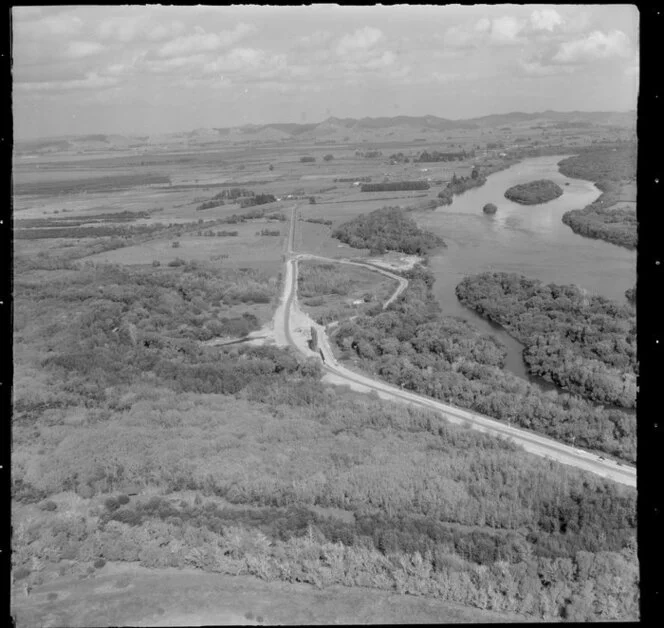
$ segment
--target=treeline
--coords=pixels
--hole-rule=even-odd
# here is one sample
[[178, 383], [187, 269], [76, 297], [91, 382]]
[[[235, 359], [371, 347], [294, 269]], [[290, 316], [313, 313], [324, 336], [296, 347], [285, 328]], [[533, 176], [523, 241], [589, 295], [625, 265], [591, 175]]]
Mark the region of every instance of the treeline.
[[203, 203], [199, 205], [196, 209], [200, 211], [220, 206], [224, 206], [225, 204], [224, 200], [220, 199], [210, 200]]
[[266, 204], [276, 202], [276, 197], [271, 194], [255, 194], [255, 195], [239, 199], [240, 206], [242, 208]]
[[370, 176], [366, 176], [364, 177], [352, 177], [336, 178], [335, 177], [334, 182], [371, 182], [372, 178]]
[[633, 181], [636, 175], [636, 143], [630, 143], [590, 147], [578, 155], [560, 161], [558, 165], [561, 173], [569, 177], [590, 180], [602, 191], [601, 197], [583, 209], [573, 210], [565, 213], [562, 219], [575, 233], [587, 237], [603, 240], [630, 249], [635, 249], [637, 245], [637, 219], [635, 211], [628, 209], [616, 209], [612, 208], [620, 199], [621, 181]]
[[61, 194], [70, 194], [90, 192], [99, 192], [126, 189], [137, 186], [160, 184], [170, 184], [170, 177], [151, 173], [116, 175], [108, 177], [98, 177], [72, 180], [56, 181], [45, 181], [14, 184], [12, 190], [14, 195], [40, 195], [57, 196]]
[[505, 352], [502, 346], [489, 337], [482, 337], [463, 322], [441, 316], [439, 307], [430, 290], [434, 278], [427, 272], [420, 270], [406, 275], [410, 280], [409, 288], [385, 311], [341, 324], [335, 338], [344, 359], [358, 357], [362, 366], [391, 383], [522, 427], [540, 432], [564, 442], [609, 453], [633, 463], [636, 452], [636, 427], [634, 417], [620, 410], [597, 407], [585, 399], [565, 393], [543, 392], [537, 387], [502, 369]]
[[626, 298], [632, 303], [635, 304], [636, 302], [636, 285], [633, 286], [633, 287], [626, 290], [625, 293]]
[[405, 153], [399, 152], [389, 156], [390, 161], [396, 163], [409, 163], [410, 161], [409, 157], [404, 154]]
[[323, 224], [327, 226], [331, 226], [334, 222], [331, 220], [320, 218], [300, 218], [300, 221], [316, 224]]
[[452, 179], [438, 195], [441, 205], [450, 205], [453, 201], [453, 196], [461, 194], [468, 190], [476, 187], [480, 187], [486, 183], [486, 176], [482, 175], [478, 168], [474, 168], [469, 177], [462, 176], [458, 177], [455, 172]]
[[627, 306], [614, 303], [600, 296], [588, 296], [576, 286], [547, 285], [515, 274], [501, 273], [485, 273], [464, 279], [455, 290], [461, 303], [504, 327], [525, 346], [524, 357], [531, 373], [597, 402], [632, 408], [636, 401], [636, 322], [634, 312]]
[[88, 227], [69, 226], [42, 228], [18, 228], [14, 230], [14, 237], [17, 239], [29, 239], [80, 238], [121, 237], [129, 238], [134, 236], [149, 234], [160, 231], [162, 228], [155, 225], [133, 225], [129, 226], [109, 225], [100, 225]]
[[150, 217], [151, 213], [146, 211], [130, 212], [132, 211], [124, 211], [115, 213], [105, 213], [82, 216], [63, 216], [55, 218], [18, 219], [13, 222], [16, 229], [31, 228], [78, 227], [85, 224], [100, 222], [131, 222], [140, 219], [145, 219]]
[[514, 202], [525, 205], [532, 205], [545, 203], [559, 197], [563, 194], [563, 190], [555, 182], [546, 179], [542, 179], [523, 184], [519, 184], [511, 187], [505, 191], [504, 196]]
[[333, 232], [331, 236], [338, 239], [354, 248], [369, 248], [373, 253], [382, 254], [389, 250], [402, 252], [407, 254], [424, 255], [433, 249], [445, 245], [444, 241], [436, 235], [420, 229], [413, 220], [405, 216], [398, 207], [385, 207], [357, 217], [340, 225]]
[[466, 151], [458, 152], [440, 152], [435, 150], [430, 153], [427, 151], [423, 151], [418, 158], [413, 161], [418, 162], [438, 162], [461, 161], [474, 156], [474, 152], [466, 153]]
[[430, 187], [429, 183], [425, 181], [402, 181], [398, 182], [370, 183], [361, 184], [361, 192], [401, 191], [420, 190], [428, 190]]

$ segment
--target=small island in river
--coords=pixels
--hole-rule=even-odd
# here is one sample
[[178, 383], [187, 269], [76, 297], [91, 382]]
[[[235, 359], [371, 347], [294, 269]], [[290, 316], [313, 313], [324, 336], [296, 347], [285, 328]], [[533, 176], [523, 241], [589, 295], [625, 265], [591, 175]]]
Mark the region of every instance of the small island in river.
[[563, 194], [562, 188], [552, 181], [547, 179], [542, 179], [523, 184], [516, 185], [508, 189], [505, 193], [505, 197], [515, 202], [526, 205], [533, 205], [545, 203], [559, 197]]

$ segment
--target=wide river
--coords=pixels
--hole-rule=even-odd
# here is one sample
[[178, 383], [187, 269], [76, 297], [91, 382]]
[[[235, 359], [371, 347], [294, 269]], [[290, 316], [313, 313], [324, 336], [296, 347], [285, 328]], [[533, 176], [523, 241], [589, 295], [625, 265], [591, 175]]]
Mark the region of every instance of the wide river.
[[[634, 285], [636, 278], [636, 253], [612, 244], [579, 236], [561, 222], [562, 216], [567, 210], [584, 208], [601, 194], [592, 182], [567, 178], [558, 171], [557, 163], [567, 155], [532, 158], [489, 176], [485, 185], [455, 197], [452, 204], [431, 212], [417, 213], [416, 218], [420, 226], [442, 236], [448, 247], [430, 259], [430, 267], [436, 278], [434, 292], [445, 314], [462, 317], [483, 332], [498, 338], [508, 349], [506, 368], [519, 376], [542, 385], [542, 381], [529, 377], [521, 355], [523, 347], [498, 326], [492, 324], [459, 303], [455, 293], [455, 286], [466, 276], [487, 271], [515, 272], [547, 283], [576, 284], [589, 292], [624, 303], [626, 290]], [[504, 193], [509, 187], [539, 179], [551, 179], [563, 188], [563, 196], [544, 204], [531, 206], [520, 205], [505, 198]], [[489, 201], [499, 207], [495, 215], [484, 215], [481, 208]], [[431, 176], [435, 177], [435, 168], [431, 168]]]

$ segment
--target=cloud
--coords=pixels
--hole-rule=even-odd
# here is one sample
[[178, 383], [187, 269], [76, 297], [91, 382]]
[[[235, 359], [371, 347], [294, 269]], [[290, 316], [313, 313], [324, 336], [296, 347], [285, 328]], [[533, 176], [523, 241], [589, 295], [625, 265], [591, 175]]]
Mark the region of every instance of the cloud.
[[433, 72], [431, 76], [435, 80], [439, 83], [445, 84], [453, 81], [459, 78], [461, 76], [457, 73], [445, 73]]
[[[226, 78], [235, 78], [242, 82], [249, 82], [282, 76], [286, 78], [290, 78], [289, 68], [286, 55], [282, 54], [276, 54], [261, 49], [247, 48], [235, 48], [226, 54], [220, 56], [215, 60], [202, 65], [202, 73], [207, 74], [213, 74]], [[301, 66], [294, 74], [302, 74], [303, 70]]]
[[50, 16], [31, 21], [29, 19], [16, 21], [13, 26], [15, 32], [15, 36], [36, 39], [40, 39], [47, 38], [51, 36], [73, 36], [79, 34], [83, 27], [83, 22], [79, 17], [67, 14]]
[[117, 78], [111, 77], [100, 76], [95, 72], [89, 74], [83, 79], [79, 79], [60, 81], [30, 82], [17, 83], [16, 88], [20, 90], [32, 92], [73, 91], [78, 90], [100, 89], [115, 86], [119, 82]]
[[124, 15], [126, 16], [110, 17], [101, 21], [96, 30], [98, 37], [104, 40], [113, 40], [123, 43], [129, 43], [139, 40], [159, 41], [177, 36], [183, 32], [185, 28], [183, 23], [177, 20], [173, 20], [167, 23], [155, 23], [155, 20], [145, 15]]
[[533, 11], [530, 17], [530, 24], [533, 30], [538, 31], [544, 31], [553, 32], [556, 27], [563, 25], [564, 21], [562, 17], [555, 9], [546, 8], [544, 9], [537, 9]]
[[550, 76], [560, 74], [569, 73], [573, 71], [573, 68], [569, 66], [564, 66], [543, 64], [541, 60], [537, 59], [526, 60], [522, 59], [518, 61], [518, 66], [522, 74], [533, 77]]
[[66, 55], [71, 58], [78, 59], [93, 56], [98, 54], [107, 48], [98, 42], [82, 41], [73, 41], [68, 44]]
[[363, 53], [369, 50], [384, 38], [383, 32], [376, 28], [368, 26], [357, 30], [354, 33], [343, 36], [339, 41], [336, 47], [337, 54], [344, 56], [356, 53]]
[[207, 33], [200, 27], [196, 27], [196, 33], [192, 35], [181, 36], [163, 45], [158, 51], [158, 55], [164, 57], [178, 56], [203, 52], [213, 52], [225, 47], [229, 47], [257, 30], [255, 26], [248, 24], [240, 23], [233, 30], [216, 33]]
[[301, 46], [306, 47], [316, 47], [321, 46], [325, 44], [331, 39], [332, 35], [329, 31], [317, 30], [312, 33], [307, 35], [302, 36], [297, 39], [297, 43]]
[[562, 64], [576, 64], [614, 58], [625, 58], [631, 56], [632, 52], [629, 38], [621, 30], [614, 30], [606, 34], [600, 31], [594, 31], [584, 37], [579, 39], [561, 43], [557, 52], [553, 57], [552, 62]]
[[451, 27], [445, 32], [444, 39], [445, 45], [452, 48], [468, 49], [490, 44], [497, 45], [508, 45], [520, 43], [520, 37], [526, 25], [524, 21], [511, 16], [504, 16], [491, 20], [485, 17], [475, 22], [462, 24]]
[[524, 26], [524, 22], [513, 17], [505, 16], [493, 20], [491, 26], [490, 38], [493, 43], [502, 44], [506, 44], [515, 43]]

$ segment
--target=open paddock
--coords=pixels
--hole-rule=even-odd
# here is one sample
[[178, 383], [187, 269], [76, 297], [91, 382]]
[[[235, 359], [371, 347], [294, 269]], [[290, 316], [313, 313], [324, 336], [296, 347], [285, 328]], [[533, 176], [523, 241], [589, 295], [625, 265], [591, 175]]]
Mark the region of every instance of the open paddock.
[[322, 324], [362, 314], [377, 304], [382, 304], [392, 295], [398, 286], [398, 282], [377, 272], [346, 264], [308, 260], [301, 260], [299, 264], [298, 283], [299, 303], [312, 318]]
[[[141, 244], [105, 252], [86, 257], [85, 261], [116, 263], [126, 265], [159, 263], [165, 265], [179, 258], [185, 261], [217, 261], [224, 265], [255, 267], [263, 265], [281, 267], [284, 240], [287, 234], [286, 223], [280, 223], [278, 227], [273, 221], [253, 221], [251, 222], [212, 228], [215, 234], [219, 231], [238, 231], [238, 236], [199, 236], [196, 232], [185, 234], [179, 238], [173, 237], [150, 240]], [[255, 235], [263, 229], [280, 230], [280, 236], [267, 236]], [[179, 242], [179, 247], [172, 247], [175, 241]]]

